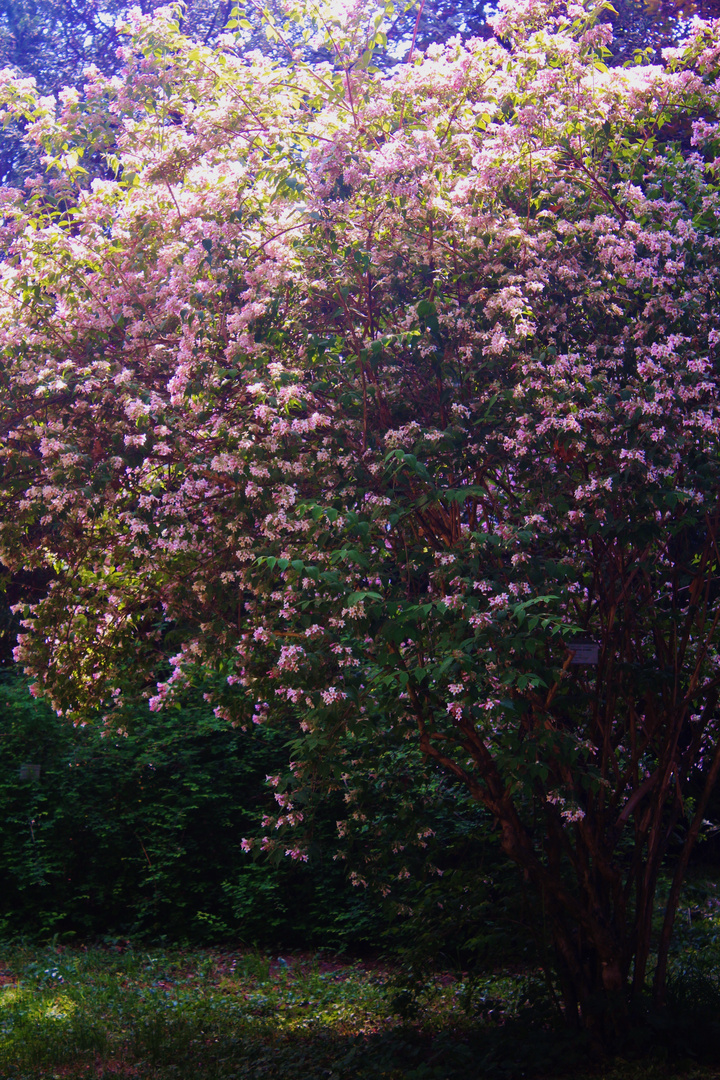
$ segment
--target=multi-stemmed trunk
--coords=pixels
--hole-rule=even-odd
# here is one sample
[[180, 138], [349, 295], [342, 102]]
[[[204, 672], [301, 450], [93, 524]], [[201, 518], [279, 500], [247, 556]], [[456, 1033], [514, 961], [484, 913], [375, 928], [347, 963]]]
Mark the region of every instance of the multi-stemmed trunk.
[[519, 834], [517, 817], [504, 830], [504, 850], [522, 869], [541, 897], [544, 922], [548, 929], [565, 1019], [569, 1025], [586, 1029], [597, 1047], [610, 1048], [621, 1045], [629, 1027], [629, 1005], [648, 994], [648, 967], [654, 945], [655, 959], [651, 997], [656, 1008], [664, 1007], [666, 999], [669, 951], [674, 921], [687, 868], [704, 816], [709, 798], [720, 773], [720, 742], [716, 748], [682, 846], [675, 859], [658, 941], [653, 941], [653, 920], [656, 914], [658, 881], [670, 839], [682, 815], [682, 804], [672, 771], [658, 788], [635, 828], [634, 846], [623, 852], [609, 846], [586, 818], [579, 824], [572, 854], [556, 823], [549, 814], [540, 854], [524, 830]]

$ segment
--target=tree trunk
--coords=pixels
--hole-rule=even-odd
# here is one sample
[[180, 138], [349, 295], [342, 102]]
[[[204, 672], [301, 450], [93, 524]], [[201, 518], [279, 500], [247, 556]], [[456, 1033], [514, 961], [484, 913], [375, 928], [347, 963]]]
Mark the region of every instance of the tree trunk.
[[653, 982], [653, 1000], [658, 1007], [665, 1004], [666, 992], [668, 953], [680, 894], [691, 852], [695, 845], [710, 796], [720, 773], [720, 741], [716, 746], [712, 763], [687, 836], [676, 867], [666, 907], [665, 915], [658, 948], [658, 960]]

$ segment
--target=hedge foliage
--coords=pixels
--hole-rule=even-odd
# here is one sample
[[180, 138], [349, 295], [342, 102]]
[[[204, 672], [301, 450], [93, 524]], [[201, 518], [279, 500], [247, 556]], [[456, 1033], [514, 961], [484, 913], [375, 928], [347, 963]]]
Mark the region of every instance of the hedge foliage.
[[159, 717], [139, 704], [124, 736], [103, 737], [94, 726], [74, 727], [58, 718], [46, 704], [34, 700], [16, 672], [0, 673], [0, 814], [6, 825], [0, 835], [0, 869], [4, 884], [0, 899], [0, 932], [15, 935], [145, 935], [202, 941], [230, 936], [252, 944], [341, 942], [350, 934], [359, 939], [381, 920], [369, 898], [346, 886], [344, 871], [318, 843], [314, 867], [254, 862], [239, 848], [242, 836], [256, 829], [259, 809], [268, 796], [264, 777], [283, 761], [283, 737], [271, 729], [245, 734], [216, 719], [200, 698]]

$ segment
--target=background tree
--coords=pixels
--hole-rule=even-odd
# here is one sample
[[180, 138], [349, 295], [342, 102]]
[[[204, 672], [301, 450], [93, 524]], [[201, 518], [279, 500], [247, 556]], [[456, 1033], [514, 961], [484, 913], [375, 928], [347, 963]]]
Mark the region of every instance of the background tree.
[[[279, 811], [259, 845], [303, 861], [305, 809], [319, 790], [341, 793], [352, 829], [362, 823], [361, 786], [375, 770], [367, 747], [408, 743], [463, 784], [497, 822], [502, 847], [535, 890], [551, 933], [567, 1019], [610, 1041], [646, 984], [657, 877], [675, 829], [684, 830], [655, 970], [655, 997], [664, 999], [667, 950], [683, 874], [718, 772], [718, 349], [716, 30], [701, 25], [664, 66], [606, 69], [608, 29], [596, 15], [540, 6], [503, 11], [494, 26], [503, 41], [454, 43], [382, 77], [366, 60], [389, 12], [362, 7], [344, 21], [328, 11], [315, 43], [334, 55], [334, 64], [241, 57], [191, 44], [172, 20], [137, 17], [122, 79], [92, 76], [86, 95], [65, 91], [57, 113], [24, 84], [6, 79], [4, 94], [10, 116], [27, 117], [53, 171], [35, 179], [32, 199], [5, 192], [2, 281], [2, 557], [11, 569], [53, 569], [48, 598], [26, 611], [19, 657], [60, 710], [102, 704], [109, 724], [126, 688], [159, 672], [169, 627], [180, 645], [151, 705], [159, 710], [187, 680], [200, 679], [219, 716], [242, 727], [275, 722], [294, 738], [292, 765], [277, 787]], [[692, 153], [666, 135], [678, 120], [691, 127]], [[83, 163], [103, 158], [114, 178], [88, 180]], [[693, 808], [686, 801], [688, 781], [699, 769], [704, 785]]]
[[[136, 5], [123, 0], [62, 0], [7, 0], [0, 15], [0, 60], [26, 74], [31, 74], [45, 92], [57, 92], [65, 86], [77, 86], [83, 81], [85, 68], [94, 63], [105, 74], [114, 74], [119, 68], [117, 51], [124, 39], [116, 27], [134, 6], [149, 15], [161, 5], [157, 0], [144, 0]], [[227, 23], [232, 5], [228, 2], [210, 3], [205, 0], [192, 0], [181, 9], [183, 28], [192, 38], [205, 43], [212, 43]]]

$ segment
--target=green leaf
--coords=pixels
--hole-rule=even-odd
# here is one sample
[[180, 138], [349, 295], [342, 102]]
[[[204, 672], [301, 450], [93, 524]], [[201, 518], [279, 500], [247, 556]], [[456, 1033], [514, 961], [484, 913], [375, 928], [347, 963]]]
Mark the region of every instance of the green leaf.
[[371, 591], [358, 591], [350, 594], [347, 599], [346, 606], [351, 607], [367, 599], [371, 599], [381, 601], [383, 598], [381, 594]]

